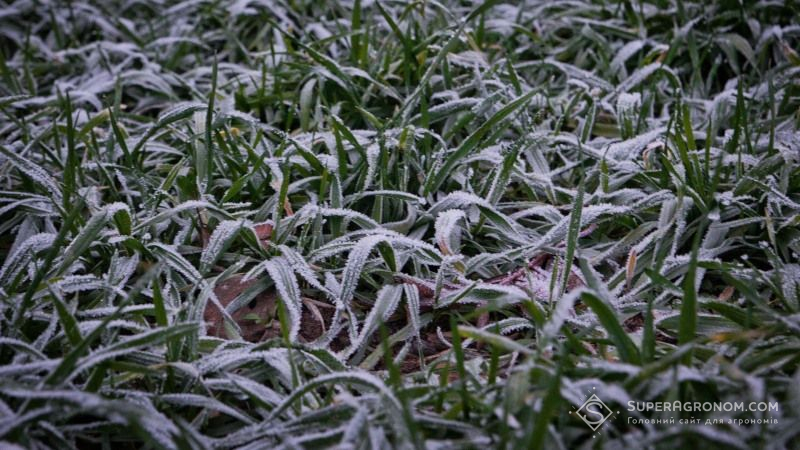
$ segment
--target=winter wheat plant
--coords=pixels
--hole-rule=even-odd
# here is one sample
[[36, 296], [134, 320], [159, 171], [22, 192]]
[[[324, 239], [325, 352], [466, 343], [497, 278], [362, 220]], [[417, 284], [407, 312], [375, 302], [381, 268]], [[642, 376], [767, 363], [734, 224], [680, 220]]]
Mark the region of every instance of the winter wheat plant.
[[[0, 447], [33, 449], [390, 448], [796, 448], [800, 438], [800, 8], [794, 1], [519, 1], [271, 0], [103, 1], [7, 0], [0, 13]], [[777, 411], [630, 411], [629, 403], [777, 402]], [[595, 431], [576, 414], [588, 392], [595, 392], [615, 415]]]

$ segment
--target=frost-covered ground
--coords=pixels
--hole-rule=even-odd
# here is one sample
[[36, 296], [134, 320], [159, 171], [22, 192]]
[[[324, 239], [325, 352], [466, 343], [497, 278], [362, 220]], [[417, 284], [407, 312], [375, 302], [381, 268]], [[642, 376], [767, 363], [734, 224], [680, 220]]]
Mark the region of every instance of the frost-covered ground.
[[[800, 7], [794, 2], [759, 1], [545, 2], [442, 2], [262, 0], [164, 2], [156, 0], [84, 2], [11, 0], [0, 7], [0, 410], [0, 446], [32, 448], [466, 448], [790, 448], [800, 443], [800, 55]], [[628, 406], [667, 401], [684, 405], [765, 402], [779, 407], [770, 411], [642, 411]], [[596, 432], [589, 425], [598, 410], [580, 408], [592, 392], [614, 413]]]

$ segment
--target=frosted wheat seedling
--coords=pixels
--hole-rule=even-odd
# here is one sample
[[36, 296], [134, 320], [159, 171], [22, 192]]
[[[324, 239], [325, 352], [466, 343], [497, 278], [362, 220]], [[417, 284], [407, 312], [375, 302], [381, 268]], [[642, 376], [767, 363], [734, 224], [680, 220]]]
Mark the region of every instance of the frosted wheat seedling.
[[139, 2], [129, 0], [53, 2], [7, 1], [0, 9], [0, 448], [240, 448], [628, 448], [795, 448], [800, 431], [796, 425], [800, 293], [800, 131], [798, 84], [800, 11], [794, 2], [602, 1], [442, 2], [340, 1]]

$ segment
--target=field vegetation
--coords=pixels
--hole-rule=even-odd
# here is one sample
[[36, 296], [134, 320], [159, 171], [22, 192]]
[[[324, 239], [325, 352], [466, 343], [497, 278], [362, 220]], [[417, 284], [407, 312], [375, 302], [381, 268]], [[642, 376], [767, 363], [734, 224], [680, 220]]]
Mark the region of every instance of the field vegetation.
[[[798, 448], [800, 417], [800, 8], [796, 1], [502, 1], [286, 0], [88, 1], [10, 0], [0, 13], [0, 446], [40, 449], [341, 448], [608, 448]], [[628, 402], [778, 402], [779, 411], [680, 412], [628, 411]], [[596, 393], [615, 415], [595, 432], [574, 414], [590, 393]]]

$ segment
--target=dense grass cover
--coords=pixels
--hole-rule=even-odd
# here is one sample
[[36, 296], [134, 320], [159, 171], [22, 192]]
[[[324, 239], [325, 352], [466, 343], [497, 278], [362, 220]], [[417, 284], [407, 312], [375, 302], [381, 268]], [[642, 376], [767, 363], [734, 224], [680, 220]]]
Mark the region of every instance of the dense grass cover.
[[[425, 448], [787, 448], [800, 440], [800, 132], [800, 8], [793, 2], [764, 1], [540, 2], [454, 2], [239, 0], [69, 2], [14, 0], [0, 8], [0, 434], [0, 445], [33, 448]], [[628, 402], [779, 402], [779, 411], [681, 412], [628, 411]], [[594, 433], [573, 412], [592, 391], [618, 414]]]

